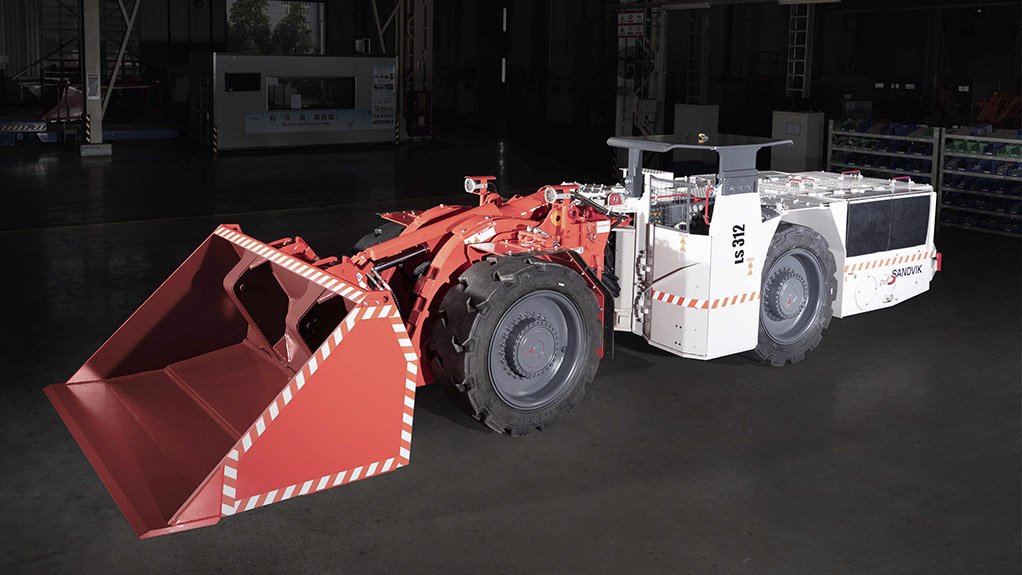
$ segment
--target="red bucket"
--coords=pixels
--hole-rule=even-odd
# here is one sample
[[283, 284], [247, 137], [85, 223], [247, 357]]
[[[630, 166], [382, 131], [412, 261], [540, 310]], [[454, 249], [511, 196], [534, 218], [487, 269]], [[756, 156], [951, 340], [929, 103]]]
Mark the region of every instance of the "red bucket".
[[390, 291], [369, 291], [349, 261], [319, 260], [300, 238], [264, 244], [241, 233], [236, 226], [220, 226], [66, 383], [47, 386], [44, 390], [139, 537], [148, 537], [217, 523], [220, 517], [390, 471], [408, 463], [415, 387], [419, 380], [418, 360]]

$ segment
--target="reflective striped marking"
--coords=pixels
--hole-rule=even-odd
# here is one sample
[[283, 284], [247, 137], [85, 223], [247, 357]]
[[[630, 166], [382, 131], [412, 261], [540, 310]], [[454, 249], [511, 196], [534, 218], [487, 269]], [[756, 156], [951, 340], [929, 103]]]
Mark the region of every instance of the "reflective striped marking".
[[243, 249], [254, 253], [290, 271], [297, 273], [309, 279], [320, 286], [340, 294], [356, 303], [360, 302], [364, 294], [348, 285], [342, 280], [332, 276], [328, 270], [319, 270], [304, 263], [294, 256], [290, 255], [250, 237], [226, 227], [220, 226], [215, 230], [214, 234], [231, 242]]
[[[365, 309], [353, 309], [280, 392], [246, 431], [225, 458], [222, 489], [221, 514], [227, 515], [322, 490], [403, 467], [409, 462], [414, 411], [414, 397], [418, 383], [419, 359], [399, 313], [394, 305], [368, 306], [360, 303], [364, 293], [323, 271], [300, 262], [296, 258], [242, 234], [222, 228], [217, 231], [218, 235], [285, 268], [310, 278], [315, 283], [342, 295]], [[390, 319], [392, 331], [402, 350], [402, 356], [406, 363], [405, 391], [401, 408], [400, 437], [394, 436], [396, 452], [391, 457], [367, 462], [361, 466], [301, 481], [256, 495], [246, 494], [239, 500], [238, 478], [240, 461], [253, 446], [256, 440], [267, 433], [300, 391], [306, 386], [314, 383], [314, 376], [356, 323], [363, 320], [374, 321]]]
[[881, 258], [849, 263], [844, 266], [844, 273], [854, 273], [859, 271], [880, 268], [907, 263], [916, 262], [936, 258], [937, 250], [929, 250], [900, 256], [882, 257]]
[[651, 290], [651, 296], [653, 300], [691, 309], [712, 310], [720, 309], [729, 306], [753, 301], [758, 298], [758, 292], [747, 292], [740, 294], [710, 300], [710, 299], [689, 298], [656, 290]]

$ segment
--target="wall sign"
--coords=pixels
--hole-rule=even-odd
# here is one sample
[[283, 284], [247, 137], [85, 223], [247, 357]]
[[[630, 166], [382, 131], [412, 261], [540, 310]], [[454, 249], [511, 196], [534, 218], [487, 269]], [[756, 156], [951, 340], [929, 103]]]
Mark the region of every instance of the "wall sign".
[[396, 118], [395, 73], [395, 64], [379, 64], [373, 66], [372, 97], [372, 124], [373, 128], [393, 126]]
[[334, 131], [363, 130], [373, 129], [373, 114], [367, 110], [339, 109], [308, 109], [304, 110], [276, 110], [267, 112], [247, 113], [245, 117], [245, 133], [329, 132]]
[[645, 9], [623, 9], [618, 12], [617, 20], [618, 38], [640, 38], [644, 36], [645, 13]]
[[101, 100], [100, 87], [100, 74], [96, 73], [86, 73], [86, 95], [88, 100]]

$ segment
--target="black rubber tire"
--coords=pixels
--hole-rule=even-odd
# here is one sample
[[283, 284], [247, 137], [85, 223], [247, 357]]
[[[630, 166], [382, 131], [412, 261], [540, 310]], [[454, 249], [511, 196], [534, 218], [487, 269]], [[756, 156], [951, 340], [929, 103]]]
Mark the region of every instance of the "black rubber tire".
[[16, 144], [28, 149], [33, 150], [40, 147], [42, 143], [38, 135], [34, 133], [24, 133], [21, 138], [16, 140]]
[[[448, 394], [461, 409], [495, 431], [513, 436], [520, 436], [542, 429], [574, 408], [585, 394], [585, 387], [594, 378], [599, 362], [597, 351], [601, 343], [602, 329], [596, 298], [581, 276], [565, 266], [526, 257], [499, 257], [476, 263], [465, 271], [442, 298], [438, 320], [433, 323], [429, 347], [436, 380], [446, 386]], [[520, 300], [538, 290], [550, 290], [565, 296], [579, 313], [584, 342], [574, 372], [559, 386], [557, 395], [536, 409], [523, 410], [505, 401], [494, 387], [488, 364], [493, 335], [507, 310]]]
[[[830, 325], [837, 288], [836, 264], [828, 243], [820, 234], [805, 226], [781, 223], [774, 234], [764, 263], [760, 295], [760, 316], [757, 347], [744, 355], [757, 361], [777, 367], [799, 362], [821, 342], [823, 331]], [[815, 256], [820, 265], [818, 281], [822, 284], [821, 304], [817, 308], [805, 333], [796, 341], [782, 344], [772, 338], [764, 322], [765, 308], [768, 296], [766, 289], [767, 276], [774, 263], [794, 250], [803, 250]]]
[[352, 256], [368, 248], [397, 237], [401, 234], [405, 227], [399, 224], [392, 222], [384, 222], [369, 233], [365, 235], [356, 242], [352, 249]]

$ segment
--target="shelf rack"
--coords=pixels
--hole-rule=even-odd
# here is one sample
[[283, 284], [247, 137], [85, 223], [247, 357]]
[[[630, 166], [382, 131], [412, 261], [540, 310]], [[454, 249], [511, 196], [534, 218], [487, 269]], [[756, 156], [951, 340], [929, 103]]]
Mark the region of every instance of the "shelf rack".
[[828, 170], [833, 171], [860, 170], [864, 175], [885, 178], [907, 175], [917, 182], [933, 184], [937, 181], [939, 170], [939, 156], [941, 128], [925, 126], [901, 126], [905, 134], [882, 133], [889, 130], [891, 124], [877, 124], [864, 131], [859, 131], [832, 119], [829, 123], [829, 133], [827, 144]]
[[940, 173], [937, 189], [938, 197], [939, 223], [944, 226], [974, 230], [1022, 238], [1022, 140], [1016, 130], [998, 130], [985, 136], [969, 135], [970, 128], [965, 128], [943, 130], [939, 147], [941, 152]]

